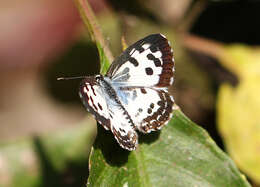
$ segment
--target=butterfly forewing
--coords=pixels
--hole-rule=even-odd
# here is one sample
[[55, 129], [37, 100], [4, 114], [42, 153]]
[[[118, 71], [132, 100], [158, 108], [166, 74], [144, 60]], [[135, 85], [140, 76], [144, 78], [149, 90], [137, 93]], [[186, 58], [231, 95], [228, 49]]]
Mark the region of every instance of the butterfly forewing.
[[106, 130], [110, 129], [110, 122], [111, 124], [110, 118], [109, 111], [105, 97], [102, 89], [97, 83], [94, 77], [87, 77], [87, 78], [83, 80], [80, 86], [79, 91], [79, 95], [84, 105], [89, 112], [93, 114], [98, 122], [103, 125]]
[[114, 61], [107, 72], [107, 76], [111, 78], [114, 83], [123, 84], [121, 85], [127, 84], [127, 86], [144, 86], [148, 87], [151, 86], [162, 87], [166, 87], [170, 86], [173, 82], [174, 64], [173, 53], [168, 41], [163, 35], [159, 34], [154, 34], [148, 36], [141, 40], [140, 40], [129, 47]]
[[138, 142], [138, 136], [135, 130], [134, 124], [132, 120], [126, 111], [125, 111], [123, 106], [118, 105], [115, 101], [116, 98], [112, 98], [115, 96], [109, 96], [109, 92], [105, 89], [96, 81], [94, 77], [88, 77], [81, 83], [80, 88], [79, 95], [88, 111], [93, 114], [98, 122], [103, 125], [106, 130], [111, 130], [120, 146], [128, 150], [132, 150], [136, 149]]

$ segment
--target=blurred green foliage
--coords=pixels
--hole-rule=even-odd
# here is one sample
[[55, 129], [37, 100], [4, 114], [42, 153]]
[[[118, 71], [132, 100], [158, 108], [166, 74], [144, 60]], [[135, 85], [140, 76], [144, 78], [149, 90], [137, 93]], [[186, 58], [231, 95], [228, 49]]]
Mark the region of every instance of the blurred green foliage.
[[0, 177], [1, 175], [0, 185], [1, 187], [12, 186], [29, 187], [27, 186], [83, 186], [88, 176], [88, 155], [94, 138], [95, 130], [95, 123], [93, 120], [87, 119], [80, 124], [75, 124], [75, 128], [69, 128], [63, 131], [51, 133], [47, 135], [37, 136], [30, 138], [20, 140], [16, 142], [0, 145], [0, 158], [1, 170]]

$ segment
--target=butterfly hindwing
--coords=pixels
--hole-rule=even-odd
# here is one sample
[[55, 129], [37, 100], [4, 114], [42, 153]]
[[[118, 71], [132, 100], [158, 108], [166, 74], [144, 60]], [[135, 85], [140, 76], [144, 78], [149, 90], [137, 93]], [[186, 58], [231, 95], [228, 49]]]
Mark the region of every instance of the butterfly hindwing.
[[129, 112], [124, 111], [124, 109], [120, 107], [111, 105], [111, 111], [113, 111], [113, 118], [111, 121], [111, 130], [114, 135], [115, 138], [121, 147], [123, 147], [123, 148], [131, 151], [136, 149], [138, 142], [138, 136], [135, 130], [135, 126], [131, 118], [128, 113]]
[[167, 89], [140, 88], [123, 88], [122, 92], [123, 92], [127, 99], [123, 100], [122, 104], [124, 105], [129, 114], [133, 120], [133, 123], [136, 125], [137, 129], [144, 133], [148, 133], [152, 131], [159, 130], [163, 125], [167, 124], [172, 114], [174, 101], [172, 97], [168, 94]]
[[163, 35], [159, 34], [154, 34], [146, 37], [140, 40], [129, 47], [117, 58], [115, 60], [110, 67], [106, 75], [111, 78], [115, 83], [122, 84], [126, 84], [129, 86], [147, 86], [166, 87], [170, 86], [173, 82], [174, 64], [173, 53], [168, 41]]

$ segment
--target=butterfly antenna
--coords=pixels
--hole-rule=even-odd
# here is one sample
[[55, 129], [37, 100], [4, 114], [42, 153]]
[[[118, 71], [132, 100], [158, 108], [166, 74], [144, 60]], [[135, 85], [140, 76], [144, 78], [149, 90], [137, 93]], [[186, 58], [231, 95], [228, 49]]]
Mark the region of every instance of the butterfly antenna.
[[60, 80], [70, 80], [79, 79], [83, 79], [87, 77], [85, 76], [80, 76], [76, 77], [61, 77], [57, 78], [58, 82]]

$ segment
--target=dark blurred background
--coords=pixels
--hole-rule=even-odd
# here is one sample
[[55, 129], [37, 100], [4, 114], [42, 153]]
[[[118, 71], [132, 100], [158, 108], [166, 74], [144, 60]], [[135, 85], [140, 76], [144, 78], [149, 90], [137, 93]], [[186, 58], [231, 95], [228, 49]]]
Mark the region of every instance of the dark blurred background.
[[[39, 1], [27, 0], [23, 1], [1, 2], [0, 10], [0, 84], [1, 88], [0, 97], [0, 140], [4, 145], [30, 137], [39, 136], [62, 131], [66, 129], [78, 127], [87, 114], [78, 96], [78, 87], [81, 80], [57, 81], [57, 77], [64, 77], [88, 75], [99, 73], [99, 62], [97, 50], [81, 21], [76, 8], [71, 0], [57, 1]], [[214, 56], [189, 49], [182, 42], [182, 35], [186, 33], [219, 42], [224, 44], [241, 43], [248, 45], [260, 45], [260, 39], [260, 1], [230, 0], [209, 1], [203, 0], [199, 1], [185, 0], [181, 1], [175, 0], [150, 0], [146, 2], [135, 0], [120, 1], [116, 0], [89, 0], [100, 23], [114, 56], [121, 54], [121, 35], [125, 36], [128, 45], [148, 34], [155, 32], [161, 32], [169, 36], [176, 54], [176, 80], [171, 90], [176, 102], [187, 116], [193, 121], [205, 128], [220, 147], [225, 151], [223, 140], [217, 129], [216, 121], [216, 101], [219, 87], [224, 81], [235, 87], [239, 82], [237, 76], [222, 66]], [[38, 182], [38, 186], [79, 186], [85, 184], [88, 171], [77, 163], [71, 162], [70, 167], [60, 173], [52, 170], [53, 175], [47, 176], [52, 182], [52, 177], [58, 176], [59, 183]], [[10, 179], [5, 177], [4, 166], [0, 160], [0, 179], [11, 186]], [[41, 151], [42, 145], [37, 139], [33, 142], [39, 154], [44, 155]], [[63, 181], [65, 175], [73, 179]], [[87, 163], [87, 150], [86, 156], [81, 163]], [[76, 174], [83, 177], [77, 178]], [[81, 174], [75, 173], [80, 170]]]

